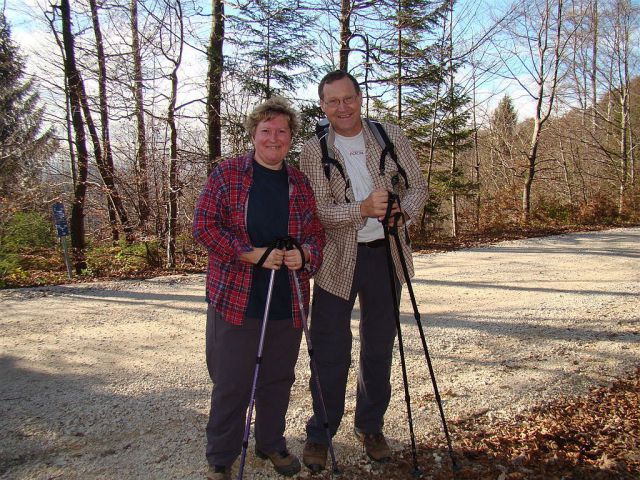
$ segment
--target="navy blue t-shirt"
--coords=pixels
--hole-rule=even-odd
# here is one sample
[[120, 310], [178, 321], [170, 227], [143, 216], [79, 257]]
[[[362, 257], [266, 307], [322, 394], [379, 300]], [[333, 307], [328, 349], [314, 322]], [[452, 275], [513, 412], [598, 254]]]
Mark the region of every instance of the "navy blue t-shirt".
[[[279, 170], [272, 170], [262, 166], [253, 160], [253, 183], [249, 194], [247, 218], [247, 227], [249, 236], [254, 247], [266, 247], [272, 245], [275, 240], [286, 237], [288, 233], [289, 207], [289, 189], [287, 172], [284, 166]], [[283, 320], [292, 318], [291, 294], [287, 268], [282, 266], [275, 276], [269, 313], [269, 320]], [[261, 268], [254, 268], [253, 279], [246, 315], [253, 318], [262, 318], [264, 314], [271, 269]]]

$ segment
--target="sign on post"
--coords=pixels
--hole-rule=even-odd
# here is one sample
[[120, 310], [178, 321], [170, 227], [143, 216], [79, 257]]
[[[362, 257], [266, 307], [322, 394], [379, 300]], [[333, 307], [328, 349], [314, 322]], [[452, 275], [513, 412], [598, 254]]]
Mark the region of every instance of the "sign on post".
[[59, 202], [52, 204], [52, 206], [55, 226], [57, 231], [57, 236], [60, 237], [69, 236], [69, 229], [64, 210], [64, 205]]
[[55, 228], [56, 226], [57, 235], [60, 239], [63, 249], [66, 267], [69, 278], [72, 278], [72, 273], [68, 253], [67, 237], [70, 233], [64, 210], [64, 205], [60, 202], [55, 202], [52, 206]]

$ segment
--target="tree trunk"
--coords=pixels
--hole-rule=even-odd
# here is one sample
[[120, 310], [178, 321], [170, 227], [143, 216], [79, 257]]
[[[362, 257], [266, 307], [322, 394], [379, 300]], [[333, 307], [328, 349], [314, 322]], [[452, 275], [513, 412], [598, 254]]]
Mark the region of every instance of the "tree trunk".
[[448, 47], [449, 59], [449, 84], [450, 104], [452, 120], [451, 162], [451, 168], [450, 172], [452, 182], [451, 203], [452, 237], [457, 237], [458, 233], [458, 211], [456, 179], [457, 159], [457, 136], [454, 105], [455, 105], [455, 84], [453, 59], [453, 7], [454, 1], [450, 0], [449, 13], [449, 43]]
[[341, 0], [340, 31], [340, 41], [339, 64], [339, 69], [348, 72], [348, 63], [350, 51], [350, 41], [352, 36], [352, 32], [350, 28], [351, 6], [351, 0]]
[[403, 63], [402, 34], [402, 2], [398, 2], [397, 11], [398, 32], [397, 47], [397, 72], [396, 85], [397, 93], [396, 102], [397, 120], [399, 124], [401, 124], [402, 116], [402, 71]]
[[[131, 243], [133, 239], [133, 231], [128, 219], [127, 213], [114, 181], [114, 172], [113, 155], [110, 140], [106, 84], [107, 80], [106, 69], [106, 62], [96, 0], [89, 0], [92, 16], [93, 27], [95, 35], [99, 73], [98, 81], [100, 110], [102, 133], [102, 143], [104, 150], [104, 156], [96, 153], [96, 160], [100, 174], [106, 187], [109, 215], [112, 228], [112, 241], [117, 244], [119, 237], [115, 216], [116, 212], [124, 229], [127, 242]], [[85, 100], [85, 117], [90, 118], [90, 111]], [[93, 143], [98, 143], [96, 138]]]
[[130, 7], [130, 16], [132, 44], [133, 71], [134, 112], [136, 117], [137, 123], [136, 179], [138, 194], [138, 203], [139, 219], [142, 227], [145, 228], [150, 212], [150, 199], [148, 179], [146, 135], [145, 126], [143, 92], [143, 83], [141, 55], [139, 41], [138, 23], [137, 4], [138, 0], [131, 0]]
[[184, 40], [183, 21], [181, 6], [180, 1], [176, 1], [175, 6], [179, 31], [179, 35], [176, 40], [179, 42], [177, 58], [169, 60], [173, 63], [173, 68], [170, 75], [171, 87], [170, 99], [167, 114], [167, 121], [170, 131], [169, 185], [168, 211], [167, 214], [167, 268], [175, 268], [176, 264], [176, 248], [177, 228], [178, 206], [178, 197], [180, 193], [180, 188], [178, 176], [178, 152], [176, 119], [175, 119], [178, 84], [178, 70], [181, 63]]
[[76, 272], [78, 275], [87, 268], [85, 253], [85, 220], [84, 205], [86, 196], [88, 167], [88, 151], [86, 145], [86, 137], [82, 115], [80, 79], [76, 64], [74, 39], [71, 29], [71, 16], [69, 0], [61, 0], [60, 7], [64, 53], [64, 73], [68, 84], [69, 100], [77, 154], [78, 177], [74, 192], [74, 198], [71, 217], [71, 237], [73, 258]]
[[473, 138], [474, 160], [473, 170], [475, 179], [473, 179], [477, 186], [476, 200], [475, 205], [475, 229], [479, 232], [481, 223], [480, 219], [481, 205], [481, 190], [480, 186], [481, 168], [481, 162], [479, 150], [479, 141], [477, 120], [476, 116], [477, 100], [476, 96], [477, 92], [476, 85], [476, 73], [475, 66], [472, 64], [473, 72], [473, 93], [472, 118]]
[[[525, 224], [529, 223], [531, 208], [531, 192], [534, 179], [537, 169], [537, 153], [541, 128], [541, 122], [538, 115], [534, 120], [534, 128], [527, 157], [527, 165], [523, 190], [522, 205], [522, 219]], [[542, 100], [541, 96], [539, 98], [539, 104]]]
[[591, 88], [591, 103], [592, 125], [592, 131], [594, 135], [598, 127], [597, 102], [597, 79], [598, 65], [597, 61], [598, 51], [598, 44], [599, 40], [598, 35], [599, 20], [598, 7], [598, 0], [592, 0], [592, 12], [591, 16], [592, 32], [592, 54], [590, 74]]
[[220, 159], [222, 155], [221, 102], [222, 94], [222, 78], [224, 59], [223, 52], [224, 30], [224, 4], [223, 0], [212, 0], [212, 22], [209, 51], [208, 52], [209, 61], [208, 80], [209, 84], [207, 101], [208, 125], [208, 156], [207, 173], [210, 174], [216, 164]]
[[[536, 108], [534, 120], [534, 125], [529, 150], [526, 156], [526, 168], [522, 199], [522, 220], [525, 224], [529, 222], [531, 210], [531, 198], [532, 186], [536, 172], [538, 159], [537, 153], [539, 145], [541, 131], [543, 126], [549, 118], [554, 105], [558, 82], [558, 74], [562, 49], [561, 42], [563, 11], [563, 0], [558, 0], [555, 22], [554, 41], [550, 42], [549, 38], [552, 22], [550, 1], [546, 2], [543, 16], [536, 44], [530, 45], [533, 54], [533, 48], [537, 49], [538, 64], [536, 68], [536, 76], [535, 80], [537, 84]], [[547, 65], [549, 69], [548, 74], [546, 69]], [[552, 47], [553, 51], [549, 52]]]
[[620, 118], [620, 177], [619, 194], [618, 215], [622, 216], [625, 209], [625, 200], [629, 173], [628, 148], [628, 113], [629, 105], [628, 82], [625, 86], [623, 81], [623, 85], [620, 92], [621, 115]]

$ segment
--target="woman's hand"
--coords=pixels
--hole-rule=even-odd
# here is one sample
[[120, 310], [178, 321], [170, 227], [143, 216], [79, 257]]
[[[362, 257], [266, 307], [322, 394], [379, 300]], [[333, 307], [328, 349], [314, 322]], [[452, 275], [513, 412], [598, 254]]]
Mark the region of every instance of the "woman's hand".
[[[284, 262], [285, 266], [291, 270], [298, 270], [302, 268], [303, 264], [300, 251], [296, 248], [286, 251], [284, 255]], [[307, 260], [308, 262], [309, 254], [306, 248], [303, 248], [305, 255], [305, 264]]]
[[[283, 263], [285, 252], [284, 250], [277, 249], [273, 249], [262, 265], [263, 268], [278, 270]], [[251, 252], [247, 252], [240, 255], [241, 261], [255, 265], [257, 264], [267, 250], [266, 246], [265, 247], [254, 248]]]

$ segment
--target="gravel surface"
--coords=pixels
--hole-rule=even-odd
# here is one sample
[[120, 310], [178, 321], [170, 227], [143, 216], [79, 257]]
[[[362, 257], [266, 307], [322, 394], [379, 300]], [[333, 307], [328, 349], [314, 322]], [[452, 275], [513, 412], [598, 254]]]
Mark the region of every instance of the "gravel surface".
[[[204, 275], [187, 275], [135, 281], [110, 282], [0, 291], [0, 479], [202, 479], [206, 471], [203, 429], [207, 419], [210, 385], [204, 362]], [[416, 255], [414, 287], [450, 429], [455, 435], [458, 422], [479, 416], [489, 421], [508, 418], [561, 394], [582, 394], [596, 384], [605, 384], [640, 364], [640, 227], [506, 242], [490, 246], [446, 253]], [[440, 419], [406, 287], [400, 308], [416, 435], [418, 439], [441, 437]], [[292, 452], [301, 455], [304, 425], [310, 410], [308, 355], [303, 342], [288, 417], [287, 435]], [[386, 420], [385, 433], [395, 451], [405, 447], [409, 440], [399, 358], [394, 359], [393, 398]], [[355, 371], [352, 367], [345, 418], [335, 441], [338, 462], [345, 465], [369, 465], [351, 434], [355, 394]], [[249, 454], [245, 471], [246, 479], [279, 478], [266, 463]], [[357, 363], [358, 327], [356, 310], [352, 327], [354, 334], [354, 367]], [[304, 469], [297, 478], [311, 477]]]

